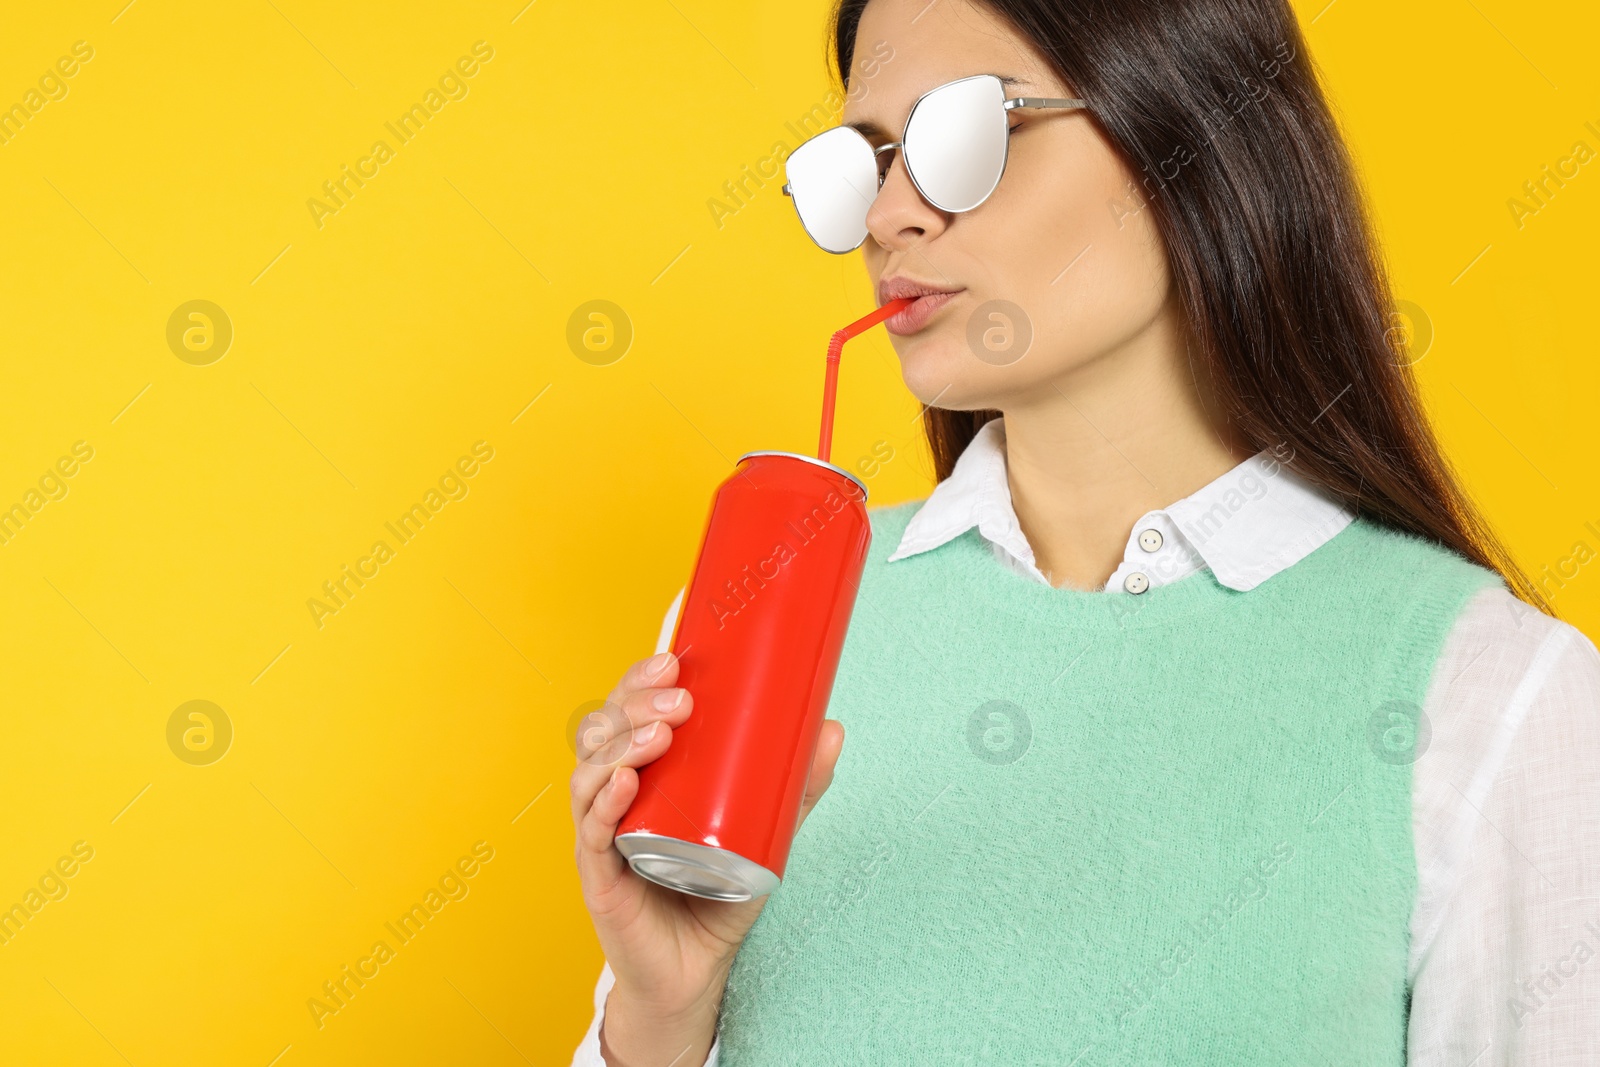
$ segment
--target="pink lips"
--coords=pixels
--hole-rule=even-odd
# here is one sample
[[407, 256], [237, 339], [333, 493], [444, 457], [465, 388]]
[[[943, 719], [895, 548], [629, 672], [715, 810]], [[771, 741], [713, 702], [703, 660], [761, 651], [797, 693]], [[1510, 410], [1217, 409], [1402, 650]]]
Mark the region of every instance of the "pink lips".
[[889, 333], [903, 336], [913, 334], [921, 330], [938, 310], [963, 291], [959, 289], [944, 289], [898, 276], [880, 280], [878, 292], [880, 304], [899, 298], [912, 298], [914, 302], [884, 322]]
[[894, 335], [909, 335], [920, 331], [938, 310], [960, 293], [937, 293], [919, 297], [910, 305], [885, 321], [885, 328]]

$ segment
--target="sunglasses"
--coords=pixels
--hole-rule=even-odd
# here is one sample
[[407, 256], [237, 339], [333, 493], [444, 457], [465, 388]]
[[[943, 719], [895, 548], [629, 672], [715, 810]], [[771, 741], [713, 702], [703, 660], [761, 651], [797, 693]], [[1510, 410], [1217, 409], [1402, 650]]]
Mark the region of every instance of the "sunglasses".
[[1014, 109], [1081, 109], [1089, 106], [1080, 99], [1030, 97], [1006, 98], [1001, 78], [987, 74], [951, 81], [920, 96], [910, 110], [901, 140], [874, 148], [862, 133], [850, 126], [833, 127], [808, 139], [787, 157], [784, 194], [792, 199], [804, 230], [818, 246], [833, 254], [846, 254], [861, 246], [868, 234], [867, 214], [892, 165], [893, 157], [879, 158], [898, 149], [915, 188], [930, 205], [949, 214], [970, 211], [984, 202], [997, 186], [1007, 163], [1010, 131], [1006, 113]]

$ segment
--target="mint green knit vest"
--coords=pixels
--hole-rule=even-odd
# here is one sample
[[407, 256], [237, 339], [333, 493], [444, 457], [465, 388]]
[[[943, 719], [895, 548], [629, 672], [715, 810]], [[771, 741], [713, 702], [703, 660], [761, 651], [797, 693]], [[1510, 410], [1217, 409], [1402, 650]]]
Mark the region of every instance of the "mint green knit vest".
[[857, 1064], [1136, 1065], [1397, 1065], [1406, 1061], [1408, 927], [1417, 887], [1411, 820], [1412, 760], [1425, 757], [1428, 726], [1420, 708], [1446, 634], [1470, 595], [1499, 577], [1432, 543], [1361, 520], [1249, 593], [1226, 589], [1207, 571], [1139, 595], [1054, 589], [1005, 569], [974, 529], [933, 551], [887, 563], [918, 503], [871, 510], [873, 540], [828, 713], [846, 726], [846, 743], [831, 788], [797, 835], [785, 875], [736, 958], [722, 1005], [720, 1067]]

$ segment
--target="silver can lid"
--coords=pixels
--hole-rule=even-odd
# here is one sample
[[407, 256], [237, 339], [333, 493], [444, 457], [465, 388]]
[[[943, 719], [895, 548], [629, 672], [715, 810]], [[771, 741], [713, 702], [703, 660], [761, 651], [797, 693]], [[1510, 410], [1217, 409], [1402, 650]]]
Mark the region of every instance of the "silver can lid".
[[819, 466], [848, 478], [852, 481], [861, 489], [864, 502], [868, 492], [867, 488], [861, 480], [846, 470], [833, 464], [805, 454], [776, 450], [760, 450], [744, 453], [739, 458], [739, 463], [747, 458], [757, 456], [782, 456], [801, 460]]
[[767, 895], [778, 887], [780, 879], [768, 869], [734, 852], [724, 849], [647, 832], [634, 832], [616, 836], [615, 845], [636, 873], [646, 879], [679, 892], [714, 900], [740, 902]]

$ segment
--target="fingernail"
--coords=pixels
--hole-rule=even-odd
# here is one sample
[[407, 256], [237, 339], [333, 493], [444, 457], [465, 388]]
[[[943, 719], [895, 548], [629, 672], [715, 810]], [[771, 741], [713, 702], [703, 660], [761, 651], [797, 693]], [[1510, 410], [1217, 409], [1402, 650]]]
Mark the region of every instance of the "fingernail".
[[664, 672], [673, 660], [670, 652], [664, 652], [658, 654], [651, 659], [647, 665], [647, 677], [655, 678]]
[[652, 703], [656, 710], [663, 712], [670, 712], [681, 704], [684, 690], [680, 688], [674, 688], [660, 692], [653, 697]]
[[634, 732], [633, 747], [642, 747], [650, 742], [657, 733], [661, 724], [656, 721]]

